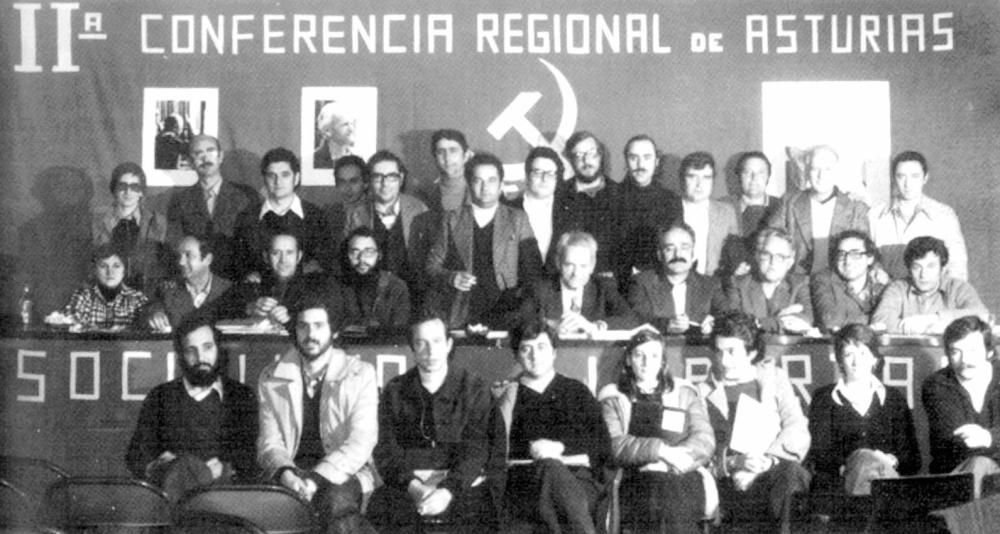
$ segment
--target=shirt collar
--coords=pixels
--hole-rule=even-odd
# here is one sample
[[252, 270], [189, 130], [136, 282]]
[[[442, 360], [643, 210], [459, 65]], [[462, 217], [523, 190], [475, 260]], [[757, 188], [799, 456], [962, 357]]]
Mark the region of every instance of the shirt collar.
[[[929, 219], [933, 220], [934, 219], [932, 211], [928, 209], [925, 205], [926, 196], [923, 196], [915, 205], [914, 212], [914, 216], [921, 213]], [[897, 217], [903, 218], [903, 215], [899, 204], [898, 199], [894, 198], [892, 201], [887, 207], [885, 211]]]
[[574, 188], [577, 193], [584, 193], [590, 196], [594, 196], [603, 189], [606, 187], [606, 180], [604, 176], [600, 174], [596, 179], [589, 183], [585, 183], [577, 179], [574, 180]]
[[[886, 388], [881, 382], [874, 378], [872, 378], [868, 386], [877, 397], [880, 405], [884, 405], [886, 394]], [[837, 382], [831, 393], [833, 399], [836, 404], [842, 406], [841, 395], [848, 397], [846, 393], [846, 385], [842, 377]]]
[[206, 186], [203, 184], [199, 183], [204, 193], [207, 194], [210, 192], [215, 194], [217, 196], [221, 188], [222, 180], [220, 179], [210, 186]]
[[204, 294], [208, 294], [211, 290], [213, 279], [213, 275], [209, 272], [208, 280], [203, 287], [199, 288], [191, 285], [190, 281], [186, 280], [184, 281], [186, 289], [193, 295]]
[[327, 351], [322, 354], [314, 361], [310, 363], [300, 352], [302, 374], [306, 385], [312, 380], [322, 378], [328, 370], [334, 348], [330, 347]]
[[473, 216], [477, 224], [482, 227], [490, 223], [494, 218], [499, 207], [499, 203], [490, 208], [482, 208], [470, 203], [470, 208], [471, 206]]
[[221, 378], [217, 377], [210, 387], [196, 387], [189, 383], [186, 377], [182, 379], [186, 392], [190, 397], [199, 402], [203, 400], [209, 395], [211, 391], [217, 391], [220, 401], [223, 399], [223, 388]]
[[261, 207], [259, 215], [259, 219], [261, 219], [269, 212], [275, 213], [276, 215], [281, 216], [285, 215], [289, 211], [296, 214], [301, 219], [305, 218], [301, 200], [296, 193], [291, 203], [286, 210], [279, 212], [271, 203], [269, 199], [265, 199]]
[[388, 208], [385, 212], [379, 212], [379, 204], [373, 201], [373, 209], [377, 215], [381, 217], [390, 216], [398, 216], [400, 213], [400, 200], [398, 197]]

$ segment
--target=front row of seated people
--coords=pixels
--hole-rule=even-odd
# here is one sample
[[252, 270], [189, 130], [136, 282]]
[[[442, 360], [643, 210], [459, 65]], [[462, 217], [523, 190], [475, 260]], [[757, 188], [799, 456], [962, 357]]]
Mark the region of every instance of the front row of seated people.
[[[738, 522], [763, 514], [775, 528], [788, 529], [793, 494], [810, 489], [821, 492], [864, 494], [873, 478], [914, 474], [921, 465], [911, 413], [902, 395], [879, 381], [881, 363], [875, 333], [866, 325], [850, 324], [836, 333], [834, 348], [840, 379], [816, 391], [807, 420], [785, 372], [764, 351], [761, 333], [752, 317], [734, 312], [716, 317], [711, 339], [713, 355], [710, 377], [696, 386], [668, 370], [661, 335], [646, 329], [633, 336], [621, 358], [619, 380], [600, 389], [596, 400], [584, 384], [555, 372], [558, 339], [551, 323], [539, 317], [512, 330], [511, 344], [521, 373], [493, 389], [469, 370], [453, 365], [452, 340], [442, 319], [430, 315], [412, 323], [410, 340], [417, 366], [387, 383], [380, 396], [374, 367], [334, 345], [341, 319], [324, 298], [307, 297], [294, 311], [294, 345], [260, 373], [256, 394], [225, 376], [226, 356], [212, 323], [197, 315], [175, 331], [175, 344], [183, 376], [154, 389], [145, 399], [126, 460], [131, 473], [163, 486], [174, 500], [191, 487], [257, 479], [282, 484], [312, 504], [329, 532], [365, 532], [373, 522], [381, 531], [406, 531], [423, 518], [434, 517], [505, 528], [525, 521], [546, 526], [549, 531], [596, 532], [615, 466], [623, 469], [620, 498], [626, 522], [637, 532], [696, 532], [716, 486], [724, 514]], [[990, 326], [974, 315], [954, 320], [943, 333], [948, 365], [924, 381], [921, 398], [928, 417], [932, 473], [975, 472], [977, 494], [984, 475], [1000, 472], [1000, 371], [993, 362]], [[361, 500], [371, 493], [367, 514], [361, 516]]]

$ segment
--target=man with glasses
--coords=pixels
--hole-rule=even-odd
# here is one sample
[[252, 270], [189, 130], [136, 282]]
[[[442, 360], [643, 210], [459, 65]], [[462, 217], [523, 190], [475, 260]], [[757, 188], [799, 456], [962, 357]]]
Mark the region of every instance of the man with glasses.
[[716, 164], [712, 155], [706, 152], [693, 152], [683, 158], [679, 171], [680, 184], [682, 191], [683, 221], [693, 229], [696, 237], [694, 255], [696, 262], [695, 268], [698, 273], [711, 276], [718, 270], [728, 275], [736, 267], [731, 265], [732, 261], [724, 261], [724, 257], [729, 257], [739, 252], [744, 247], [740, 239], [738, 220], [731, 204], [711, 198], [713, 191], [716, 173]]
[[590, 131], [577, 131], [566, 141], [565, 155], [573, 167], [574, 175], [572, 179], [561, 183], [557, 191], [557, 209], [564, 212], [568, 222], [567, 229], [586, 232], [592, 235], [598, 242], [598, 255], [595, 271], [599, 277], [613, 277], [616, 264], [614, 256], [620, 236], [621, 185], [609, 178], [607, 172], [608, 160], [606, 147]]
[[751, 272], [734, 278], [731, 286], [726, 289], [728, 308], [755, 317], [763, 330], [773, 333], [792, 334], [804, 334], [812, 328], [813, 318], [808, 276], [790, 272], [796, 258], [792, 239], [783, 229], [768, 228], [759, 233], [755, 253], [755, 264]]
[[833, 256], [830, 260], [829, 268], [811, 276], [810, 289], [817, 326], [827, 332], [834, 332], [846, 324], [851, 323], [868, 324], [880, 296], [885, 287], [876, 274], [877, 249], [869, 236], [856, 230], [847, 230], [834, 237]]
[[624, 153], [627, 169], [622, 189], [622, 199], [619, 205], [622, 236], [618, 256], [618, 265], [616, 274], [622, 287], [626, 287], [630, 277], [638, 271], [655, 268], [657, 264], [657, 229], [670, 227], [683, 219], [681, 200], [677, 194], [663, 186], [658, 180], [660, 157], [656, 144], [650, 136], [642, 134], [633, 137], [626, 143]]
[[682, 221], [668, 228], [660, 230], [658, 234], [658, 267], [638, 273], [632, 279], [628, 294], [629, 304], [642, 321], [650, 323], [662, 332], [679, 333], [686, 332], [692, 327], [702, 331], [710, 330], [713, 316], [726, 306], [726, 302], [718, 278], [704, 276], [693, 270], [694, 260], [695, 232]]
[[346, 239], [344, 245], [346, 261], [345, 272], [342, 278], [349, 325], [369, 330], [389, 330], [403, 328], [408, 325], [411, 308], [409, 292], [405, 283], [394, 274], [381, 268], [381, 255], [378, 242], [373, 231], [367, 227], [360, 227], [353, 230]]
[[556, 208], [555, 195], [558, 185], [562, 181], [564, 173], [563, 161], [555, 150], [546, 146], [537, 146], [530, 150], [525, 160], [525, 189], [522, 196], [510, 202], [510, 205], [525, 212], [536, 239], [541, 256], [544, 260], [544, 269], [546, 274], [555, 274], [559, 270], [555, 244], [566, 229], [568, 222], [565, 212]]
[[233, 279], [240, 280], [245, 278], [258, 279], [267, 269], [263, 256], [273, 236], [279, 234], [287, 234], [296, 236], [302, 255], [302, 270], [307, 273], [331, 270], [334, 266], [334, 243], [324, 210], [314, 204], [301, 199], [296, 191], [301, 184], [300, 161], [293, 152], [284, 148], [275, 148], [264, 154], [260, 166], [266, 195], [263, 201], [252, 205], [239, 214], [235, 226], [235, 237], [237, 265], [233, 268], [238, 275]]
[[393, 273], [405, 282], [413, 294], [418, 297], [422, 269], [433, 234], [435, 218], [422, 201], [402, 191], [407, 175], [407, 169], [400, 157], [390, 151], [380, 150], [368, 159], [367, 169], [369, 195], [367, 201], [354, 206], [348, 213], [345, 228], [345, 237], [357, 228], [366, 227], [372, 230], [381, 255], [381, 269]]

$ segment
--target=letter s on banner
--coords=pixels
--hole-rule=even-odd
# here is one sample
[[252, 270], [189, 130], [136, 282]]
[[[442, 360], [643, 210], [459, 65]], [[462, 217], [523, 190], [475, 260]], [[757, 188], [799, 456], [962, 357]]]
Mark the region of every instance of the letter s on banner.
[[24, 368], [26, 358], [46, 358], [48, 354], [44, 351], [26, 350], [19, 350], [17, 357], [17, 378], [37, 382], [37, 391], [35, 395], [17, 395], [17, 400], [23, 402], [34, 402], [45, 403], [45, 374], [27, 373]]

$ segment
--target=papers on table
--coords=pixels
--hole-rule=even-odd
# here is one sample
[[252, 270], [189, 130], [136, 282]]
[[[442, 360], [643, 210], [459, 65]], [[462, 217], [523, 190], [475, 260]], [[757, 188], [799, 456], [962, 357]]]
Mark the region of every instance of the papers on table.
[[741, 394], [738, 400], [733, 425], [733, 431], [730, 441], [730, 450], [746, 454], [762, 454], [766, 452], [780, 431], [780, 419], [778, 413], [772, 408], [767, 407], [745, 394]]
[[[559, 458], [560, 462], [568, 466], [573, 466], [590, 467], [589, 456], [586, 454], [578, 454], [576, 455], [564, 455]], [[507, 463], [508, 466], [518, 466], [531, 465], [536, 460], [530, 459], [510, 459]]]
[[216, 326], [223, 334], [246, 334], [269, 335], [288, 335], [287, 331], [284, 327], [275, 324], [266, 318], [263, 319], [257, 318], [227, 320], [218, 322]]

